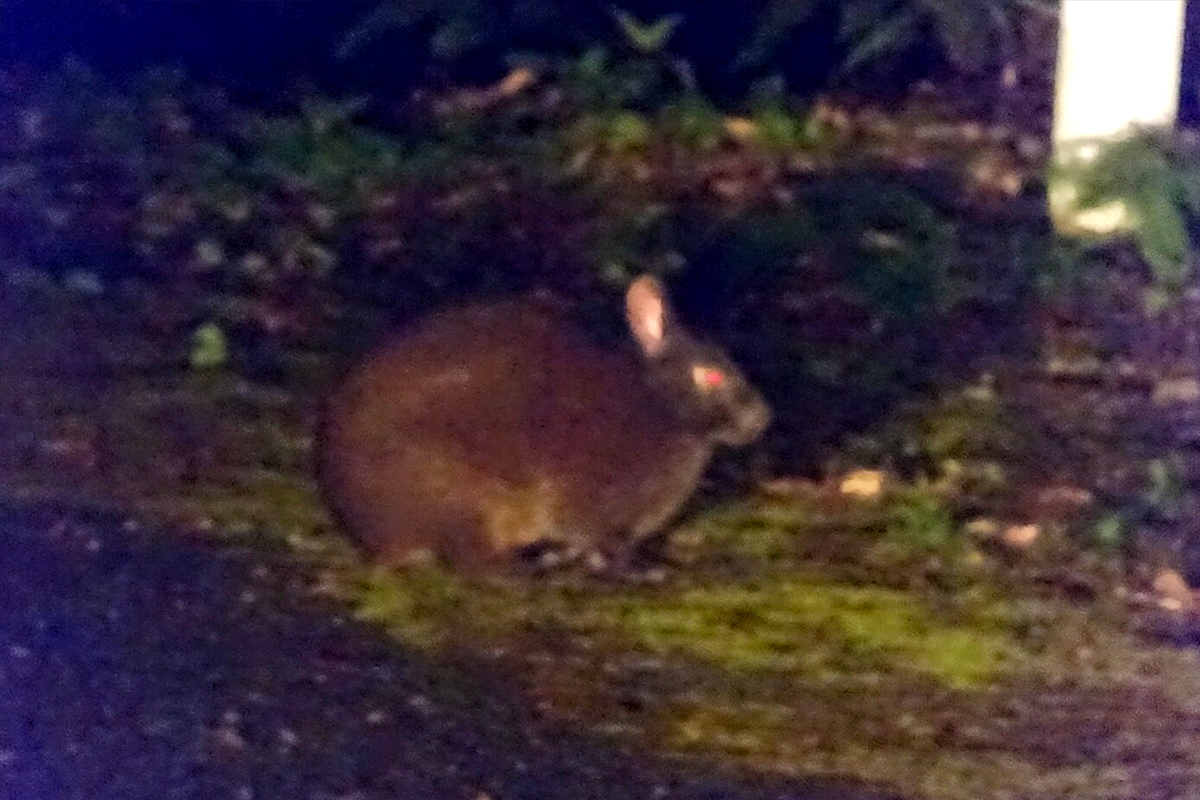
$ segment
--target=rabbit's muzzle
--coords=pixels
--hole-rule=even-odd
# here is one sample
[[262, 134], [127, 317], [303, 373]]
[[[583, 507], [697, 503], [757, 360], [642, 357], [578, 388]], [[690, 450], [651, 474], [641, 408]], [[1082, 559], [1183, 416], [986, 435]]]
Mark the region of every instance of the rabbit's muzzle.
[[745, 391], [745, 396], [739, 399], [736, 410], [727, 419], [724, 424], [714, 430], [712, 434], [713, 440], [722, 445], [733, 447], [741, 447], [757, 441], [764, 433], [771, 423], [772, 417], [769, 406], [757, 393], [747, 387]]

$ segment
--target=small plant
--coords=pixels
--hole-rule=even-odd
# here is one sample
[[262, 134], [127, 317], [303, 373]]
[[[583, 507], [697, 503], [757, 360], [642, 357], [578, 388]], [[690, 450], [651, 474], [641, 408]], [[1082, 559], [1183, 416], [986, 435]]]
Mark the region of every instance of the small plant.
[[1146, 482], [1143, 496], [1143, 500], [1154, 513], [1164, 519], [1171, 520], [1177, 519], [1182, 509], [1186, 494], [1184, 479], [1185, 470], [1179, 458], [1175, 455], [1164, 458], [1153, 459], [1146, 467]]
[[319, 198], [347, 213], [358, 212], [365, 201], [364, 188], [371, 180], [382, 181], [394, 176], [400, 169], [405, 155], [397, 142], [355, 124], [354, 119], [367, 105], [363, 98], [334, 101], [318, 97], [310, 97], [301, 102], [298, 115], [283, 117], [256, 117], [250, 126], [249, 142], [257, 154], [251, 166], [252, 173], [261, 179], [309, 189]]
[[225, 366], [228, 359], [228, 348], [226, 338], [221, 328], [213, 322], [208, 322], [200, 326], [193, 335], [189, 355], [189, 365], [193, 370], [202, 371], [214, 370]]
[[772, 80], [757, 84], [751, 96], [750, 105], [755, 141], [769, 151], [788, 154], [814, 147], [825, 139], [825, 131], [815, 115], [804, 116], [791, 106], [782, 80]]
[[1078, 190], [1076, 205], [1081, 208], [1094, 208], [1117, 202], [1123, 205], [1132, 223], [1129, 234], [1152, 269], [1155, 280], [1148, 302], [1152, 310], [1175, 298], [1193, 276], [1192, 253], [1196, 245], [1193, 232], [1200, 221], [1200, 145], [1187, 135], [1177, 135], [1171, 131], [1143, 129], [1126, 138], [1105, 145], [1091, 163], [1067, 165], [1059, 168], [1064, 180], [1073, 181]]
[[683, 92], [695, 92], [696, 86], [690, 65], [669, 50], [671, 37], [682, 18], [676, 14], [648, 23], [642, 23], [623, 11], [613, 11], [613, 17], [619, 37], [615, 44], [595, 44], [577, 58], [563, 62], [556, 70], [573, 106], [583, 112], [599, 113], [634, 109], [644, 112], [656, 110]]
[[1103, 553], [1113, 553], [1119, 551], [1128, 541], [1128, 522], [1121, 514], [1113, 512], [1105, 515], [1098, 520], [1093, 527], [1091, 534], [1091, 544]]
[[662, 110], [661, 120], [667, 135], [671, 140], [678, 143], [691, 152], [704, 153], [714, 151], [726, 137], [726, 116], [699, 93], [688, 92]]
[[1112, 504], [1107, 512], [1096, 521], [1091, 532], [1091, 544], [1102, 552], [1113, 553], [1146, 544], [1157, 547], [1165, 543], [1138, 542], [1135, 538], [1139, 530], [1158, 525], [1179, 523], [1187, 493], [1184, 481], [1185, 469], [1178, 455], [1172, 454], [1165, 457], [1153, 459], [1146, 463], [1141, 488], [1130, 496]]
[[938, 553], [943, 552], [958, 539], [958, 526], [942, 498], [925, 485], [918, 485], [904, 491], [896, 497], [886, 535], [895, 542], [913, 547], [918, 550]]

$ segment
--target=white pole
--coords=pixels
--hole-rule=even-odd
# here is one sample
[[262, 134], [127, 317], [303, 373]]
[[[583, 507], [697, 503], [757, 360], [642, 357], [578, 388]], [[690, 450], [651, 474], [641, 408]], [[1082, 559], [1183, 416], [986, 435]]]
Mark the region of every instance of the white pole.
[[[1185, 0], [1061, 0], [1053, 134], [1054, 156], [1057, 163], [1086, 162], [1096, 156], [1102, 143], [1127, 135], [1132, 125], [1169, 126], [1175, 123], [1178, 105], [1184, 21]], [[1121, 203], [1093, 209], [1075, 208], [1076, 188], [1065, 178], [1054, 179], [1049, 188], [1050, 211], [1057, 227], [1066, 231], [1108, 233], [1128, 227], [1132, 223]]]

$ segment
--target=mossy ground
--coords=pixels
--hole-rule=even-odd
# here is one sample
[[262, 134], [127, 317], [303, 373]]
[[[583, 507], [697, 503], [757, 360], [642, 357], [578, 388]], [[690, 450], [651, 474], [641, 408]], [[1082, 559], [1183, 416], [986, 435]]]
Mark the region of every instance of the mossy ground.
[[322, 355], [286, 360], [282, 385], [267, 387], [240, 375], [238, 362], [212, 374], [170, 368], [170, 354], [141, 337], [133, 323], [100, 300], [52, 295], [16, 301], [0, 320], [0, 488], [8, 500], [106, 506], [178, 529], [289, 541], [327, 574], [324, 588], [413, 647], [477, 663], [511, 678], [541, 716], [555, 723], [649, 743], [687, 759], [720, 760], [801, 775], [845, 776], [891, 784], [908, 796], [949, 800], [990, 797], [1149, 798], [1200, 794], [1200, 662], [1196, 651], [1137, 638], [1110, 603], [1074, 600], [1020, 579], [1020, 571], [978, 553], [961, 537], [925, 537], [904, 528], [940, 519], [910, 489], [893, 498], [857, 501], [815, 489], [712, 508], [684, 523], [672, 553], [684, 564], [659, 586], [624, 585], [563, 574], [536, 579], [500, 576], [471, 583], [428, 567], [401, 573], [373, 569], [355, 557], [336, 534], [318, 502], [307, 464]]

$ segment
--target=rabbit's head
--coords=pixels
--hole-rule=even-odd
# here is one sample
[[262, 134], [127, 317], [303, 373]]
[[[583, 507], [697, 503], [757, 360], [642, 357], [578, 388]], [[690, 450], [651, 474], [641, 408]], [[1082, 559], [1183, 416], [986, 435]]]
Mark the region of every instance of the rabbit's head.
[[712, 442], [729, 446], [742, 446], [758, 439], [770, 423], [770, 411], [762, 397], [748, 382], [731, 360], [720, 350], [693, 339], [674, 319], [660, 282], [651, 276], [641, 276], [632, 283], [626, 292], [626, 316], [633, 337], [648, 368], [648, 378], [658, 392], [664, 396], [690, 431]]

